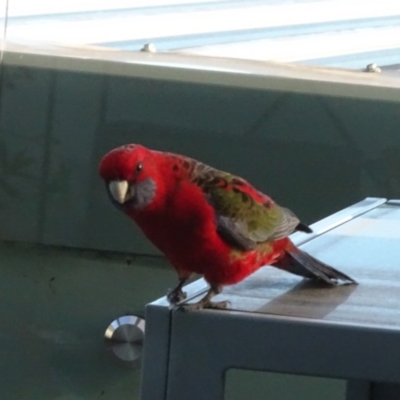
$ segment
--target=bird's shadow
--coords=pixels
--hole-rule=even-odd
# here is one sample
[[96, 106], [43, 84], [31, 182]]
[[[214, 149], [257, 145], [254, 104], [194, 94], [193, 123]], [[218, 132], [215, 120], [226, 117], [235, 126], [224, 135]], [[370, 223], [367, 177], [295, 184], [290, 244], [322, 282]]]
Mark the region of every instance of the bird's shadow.
[[281, 315], [317, 319], [322, 319], [333, 311], [341, 304], [345, 302], [356, 289], [358, 285], [345, 285], [331, 286], [321, 282], [308, 280], [304, 280], [283, 294], [271, 300], [254, 311], [258, 313]]

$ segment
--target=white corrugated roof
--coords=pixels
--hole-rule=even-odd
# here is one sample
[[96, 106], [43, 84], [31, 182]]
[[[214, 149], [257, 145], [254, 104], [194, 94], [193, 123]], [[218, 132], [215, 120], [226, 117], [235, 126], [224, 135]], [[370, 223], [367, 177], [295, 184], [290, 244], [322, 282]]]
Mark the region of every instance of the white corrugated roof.
[[53, 2], [46, 0], [10, 0], [9, 5], [9, 17], [6, 38], [14, 42], [28, 39], [37, 42], [66, 45], [96, 45], [108, 48], [138, 51], [147, 43], [153, 43], [158, 51], [179, 52], [210, 56], [306, 63], [311, 64], [355, 68], [362, 68], [371, 62], [381, 66], [400, 63], [400, 0], [322, 0], [318, 1], [296, 0], [289, 1], [269, 0], [203, 1], [165, 0], [60, 0]]

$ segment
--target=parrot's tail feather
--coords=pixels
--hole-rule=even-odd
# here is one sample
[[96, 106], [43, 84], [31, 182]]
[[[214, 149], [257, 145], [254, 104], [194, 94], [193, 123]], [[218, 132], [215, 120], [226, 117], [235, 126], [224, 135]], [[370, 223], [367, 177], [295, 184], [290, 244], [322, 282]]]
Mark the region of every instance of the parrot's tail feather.
[[349, 284], [358, 284], [355, 280], [343, 273], [316, 259], [307, 253], [302, 251], [297, 250], [295, 251], [287, 251], [284, 257], [273, 265], [278, 268], [285, 270], [294, 274], [306, 277], [312, 279], [319, 279], [333, 285], [338, 283], [336, 281], [342, 281]]
[[295, 228], [298, 232], [299, 231], [307, 233], [311, 233], [313, 232], [311, 228], [308, 226], [300, 222], [299, 223]]

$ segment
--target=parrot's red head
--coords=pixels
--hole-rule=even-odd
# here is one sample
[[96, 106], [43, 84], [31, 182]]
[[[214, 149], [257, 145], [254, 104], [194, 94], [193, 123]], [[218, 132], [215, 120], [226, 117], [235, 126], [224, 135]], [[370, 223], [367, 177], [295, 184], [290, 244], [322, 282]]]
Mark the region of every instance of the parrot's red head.
[[160, 174], [157, 167], [153, 152], [140, 145], [134, 144], [129, 144], [117, 148], [111, 151], [104, 156], [100, 163], [99, 169], [100, 175], [106, 183], [108, 193], [111, 199], [116, 205], [130, 206], [138, 210], [142, 209], [151, 204], [155, 197]]

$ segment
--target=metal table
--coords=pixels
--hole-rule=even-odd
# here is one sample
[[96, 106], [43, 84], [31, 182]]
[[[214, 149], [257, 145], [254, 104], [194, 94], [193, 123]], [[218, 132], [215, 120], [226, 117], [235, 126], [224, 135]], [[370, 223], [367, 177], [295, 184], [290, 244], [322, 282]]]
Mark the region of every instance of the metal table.
[[[146, 311], [146, 332], [142, 387], [142, 400], [222, 400], [224, 391], [224, 372], [230, 368], [236, 368], [347, 379], [347, 400], [392, 400], [400, 397], [400, 202], [374, 198], [368, 198], [314, 224], [314, 235], [298, 233], [292, 235], [294, 242], [313, 255], [350, 275], [359, 282], [359, 286], [342, 286], [331, 288], [314, 283], [273, 268], [263, 268], [241, 283], [224, 289], [217, 299], [227, 299], [232, 303], [229, 311], [206, 310], [190, 312], [174, 311], [169, 308], [165, 297], [148, 305]], [[189, 301], [197, 300], [208, 288], [203, 279], [186, 286]]]

